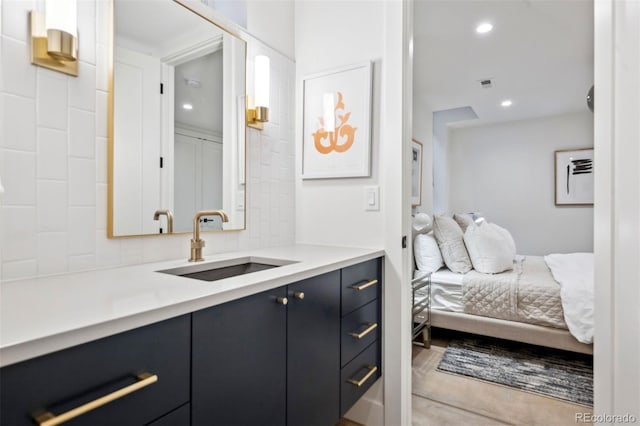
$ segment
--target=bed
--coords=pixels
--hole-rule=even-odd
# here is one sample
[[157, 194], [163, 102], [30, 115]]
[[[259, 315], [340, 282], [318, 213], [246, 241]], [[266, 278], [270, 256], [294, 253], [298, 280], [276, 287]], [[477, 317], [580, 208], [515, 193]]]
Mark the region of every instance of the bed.
[[424, 213], [417, 213], [413, 221], [415, 271], [412, 284], [426, 276], [430, 283], [412, 296], [414, 300], [426, 299], [428, 308], [422, 314], [414, 312], [414, 324], [425, 320], [430, 326], [501, 338], [583, 353], [593, 353], [593, 253], [550, 254], [545, 256], [518, 256], [515, 243], [509, 231], [474, 213], [430, 216]]
[[[431, 274], [430, 297], [430, 326], [506, 339], [582, 353], [593, 353], [593, 345], [589, 342], [592, 338], [592, 306], [590, 319], [584, 312], [589, 301], [578, 301], [579, 307], [568, 305], [567, 309], [563, 308], [563, 298], [574, 298], [554, 277], [548, 263], [561, 263], [560, 270], [573, 269], [586, 267], [575, 265], [576, 255], [585, 262], [589, 262], [587, 254], [537, 256], [518, 256], [513, 271], [497, 274], [483, 274], [473, 271], [462, 274], [443, 268]], [[576, 311], [577, 320], [569, 319], [572, 330], [582, 342], [572, 335], [565, 319], [566, 309]], [[428, 274], [417, 270], [414, 277], [419, 277]], [[420, 313], [416, 319], [421, 320]]]

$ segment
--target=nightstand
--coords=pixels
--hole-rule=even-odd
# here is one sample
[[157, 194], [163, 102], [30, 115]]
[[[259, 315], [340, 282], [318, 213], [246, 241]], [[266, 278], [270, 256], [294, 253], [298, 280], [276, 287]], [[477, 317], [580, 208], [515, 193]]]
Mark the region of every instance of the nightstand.
[[422, 346], [426, 348], [430, 348], [431, 332], [431, 317], [430, 319], [431, 307], [430, 299], [431, 297], [431, 273], [426, 273], [422, 276], [411, 281], [412, 289], [412, 339], [413, 343]]

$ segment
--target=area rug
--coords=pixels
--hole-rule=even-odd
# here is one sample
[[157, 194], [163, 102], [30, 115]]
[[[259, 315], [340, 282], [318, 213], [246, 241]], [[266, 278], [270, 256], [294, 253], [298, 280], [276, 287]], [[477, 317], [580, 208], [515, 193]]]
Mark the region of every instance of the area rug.
[[446, 372], [470, 377], [556, 398], [587, 406], [593, 406], [593, 365], [592, 356], [502, 340], [485, 338], [480, 339], [467, 338], [451, 340], [437, 369]]

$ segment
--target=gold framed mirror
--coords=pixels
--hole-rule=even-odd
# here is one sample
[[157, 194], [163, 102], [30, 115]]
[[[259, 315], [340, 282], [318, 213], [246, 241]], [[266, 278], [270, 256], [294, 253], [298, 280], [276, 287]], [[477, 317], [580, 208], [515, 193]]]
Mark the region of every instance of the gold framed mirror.
[[202, 231], [243, 230], [246, 226], [245, 144], [246, 42], [183, 4], [172, 0], [147, 1], [139, 0], [112, 0], [111, 43], [109, 93], [108, 194], [108, 238], [192, 232], [194, 214], [201, 210], [225, 210], [230, 220], [223, 224], [219, 218], [202, 218]]

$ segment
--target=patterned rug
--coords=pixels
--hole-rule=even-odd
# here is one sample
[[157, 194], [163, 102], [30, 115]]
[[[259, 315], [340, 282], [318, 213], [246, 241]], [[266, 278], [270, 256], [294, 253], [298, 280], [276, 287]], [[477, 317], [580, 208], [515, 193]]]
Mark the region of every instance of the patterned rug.
[[437, 369], [446, 372], [470, 377], [552, 397], [587, 406], [593, 406], [593, 361], [592, 356], [497, 339], [481, 338], [453, 339], [449, 344]]

